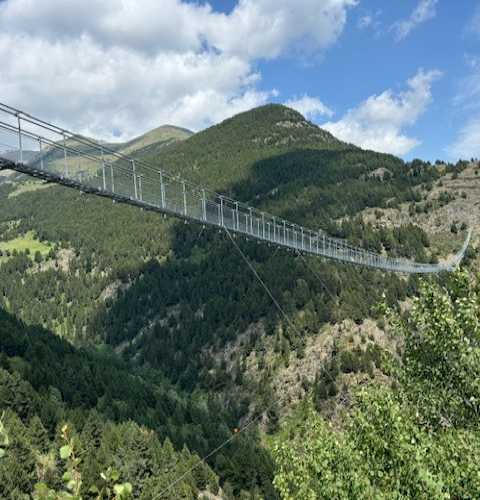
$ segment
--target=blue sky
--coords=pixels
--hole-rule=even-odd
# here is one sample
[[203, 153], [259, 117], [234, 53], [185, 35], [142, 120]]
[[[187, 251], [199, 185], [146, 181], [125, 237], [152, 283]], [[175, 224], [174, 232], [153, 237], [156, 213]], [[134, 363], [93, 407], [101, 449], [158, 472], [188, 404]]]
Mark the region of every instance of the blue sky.
[[399, 3], [376, 0], [217, 0], [206, 2], [179, 0], [85, 0], [81, 2], [73, 0], [0, 0], [0, 90], [1, 100], [94, 137], [125, 140], [161, 124], [170, 123], [199, 130], [246, 109], [272, 101], [289, 104], [342, 139], [364, 147], [393, 153], [408, 159], [415, 157], [429, 159], [480, 156], [480, 5], [472, 0], [403, 0]]
[[[281, 93], [278, 100], [305, 95], [316, 96], [340, 116], [369, 97], [391, 88], [395, 93], [404, 90], [406, 81], [420, 69], [441, 71], [442, 76], [432, 84], [432, 100], [423, 115], [411, 126], [407, 128], [409, 135], [418, 138], [421, 144], [406, 154], [406, 158], [419, 157], [427, 159], [451, 158], [449, 148], [454, 144], [461, 129], [471, 117], [471, 111], [455, 103], [466, 80], [472, 77], [471, 59], [480, 54], [480, 33], [473, 30], [472, 19], [476, 12], [475, 2], [440, 0], [435, 7], [436, 15], [415, 27], [405, 38], [398, 40], [392, 27], [400, 20], [407, 19], [418, 4], [418, 0], [404, 0], [400, 2], [389, 2], [374, 0], [363, 0], [350, 14], [344, 32], [335, 45], [329, 48], [321, 58], [312, 57], [311, 64], [298, 57], [284, 57], [276, 60], [258, 62], [258, 68], [262, 75], [261, 89], [277, 88]], [[372, 17], [371, 25], [362, 27], [362, 20]], [[317, 118], [318, 124], [324, 121]]]

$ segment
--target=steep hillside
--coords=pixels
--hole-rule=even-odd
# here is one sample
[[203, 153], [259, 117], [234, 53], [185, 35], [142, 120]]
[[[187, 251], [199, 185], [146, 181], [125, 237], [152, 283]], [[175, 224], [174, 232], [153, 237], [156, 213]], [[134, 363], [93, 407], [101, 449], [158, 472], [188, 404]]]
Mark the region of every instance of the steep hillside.
[[296, 150], [312, 149], [317, 150], [332, 150], [345, 149], [347, 146], [325, 131], [308, 121], [299, 113], [289, 108], [279, 105], [267, 105], [238, 115], [195, 135], [182, 144], [175, 144], [146, 157], [151, 161], [160, 162], [172, 171], [183, 175], [191, 180], [206, 184], [213, 189], [225, 190], [234, 183], [248, 179], [254, 164], [260, 160]]
[[[132, 484], [135, 498], [152, 499], [199, 460], [194, 451], [203, 455], [229, 436], [229, 429], [235, 422], [235, 415], [224, 411], [220, 400], [198, 392], [193, 398], [177, 390], [158, 372], [141, 370], [119, 360], [108, 350], [78, 350], [42, 328], [26, 326], [0, 308], [0, 473], [0, 498], [20, 498], [31, 492], [35, 483], [43, 482], [51, 488], [59, 489], [68, 461], [59, 459], [59, 448], [63, 445], [74, 447], [79, 460], [78, 470], [82, 479], [81, 493], [86, 499], [94, 486], [101, 490], [107, 485], [101, 475], [112, 469], [117, 471], [120, 480]], [[270, 474], [268, 458], [263, 456], [255, 434], [244, 436], [223, 451], [238, 458], [224, 465], [224, 471], [238, 487], [242, 476], [248, 477], [253, 473], [250, 467], [256, 467], [258, 473]], [[218, 479], [208, 466], [202, 464], [186, 475], [176, 488], [184, 498], [197, 498], [200, 492], [218, 493]], [[62, 437], [64, 425], [68, 427], [68, 442]]]
[[[9, 250], [16, 240], [30, 251], [9, 251], [0, 261], [0, 306], [29, 325], [40, 326], [79, 347], [106, 346], [124, 358], [129, 369], [164, 377], [180, 391], [178, 398], [203, 396], [220, 401], [226, 415], [225, 437], [252, 415], [262, 415], [262, 430], [275, 433], [280, 418], [299, 398], [314, 391], [327, 399], [339, 392], [347, 397], [349, 382], [362, 383], [373, 368], [374, 375], [386, 376], [380, 368], [378, 349], [394, 352], [396, 346], [375, 321], [380, 316], [376, 307], [384, 295], [392, 307], [415, 292], [418, 280], [298, 256], [246, 241], [237, 241], [290, 320], [286, 321], [225, 235], [211, 229], [189, 225], [56, 186], [41, 190], [4, 183], [0, 187], [0, 239]], [[424, 260], [433, 259], [428, 234], [408, 221], [401, 227], [371, 222], [366, 215], [380, 209], [384, 214], [422, 201], [423, 187], [438, 183], [446, 172], [451, 176], [454, 166], [441, 170], [423, 162], [407, 164], [395, 157], [362, 150], [339, 141], [288, 108], [274, 104], [244, 113], [184, 140], [166, 146], [148, 136], [137, 142], [136, 154], [209, 187], [226, 192], [290, 220], [319, 228], [375, 251]], [[270, 458], [257, 448], [258, 438], [240, 445], [243, 452], [236, 452], [242, 465], [253, 465], [246, 471], [230, 464], [230, 456], [210, 462], [223, 485], [227, 480], [236, 496], [243, 489], [272, 499]], [[345, 355], [345, 369], [354, 364], [356, 374], [338, 379], [338, 386], [321, 384], [322, 363], [334, 370], [329, 360], [339, 350], [354, 353]], [[211, 443], [206, 429], [198, 428], [196, 441], [182, 430], [175, 445], [187, 444], [191, 449], [202, 453]], [[181, 418], [176, 414], [150, 414], [149, 428], [175, 426]], [[244, 457], [259, 456], [262, 466]], [[105, 396], [106, 388], [100, 388], [94, 399]], [[40, 246], [49, 250], [37, 255]]]
[[368, 208], [363, 214], [365, 220], [371, 221], [376, 228], [392, 226], [401, 223], [412, 222], [421, 227], [431, 235], [432, 246], [442, 253], [452, 252], [460, 247], [465, 234], [464, 230], [465, 226], [473, 229], [473, 243], [478, 242], [480, 237], [480, 167], [478, 163], [465, 163], [451, 171], [446, 172], [444, 164], [437, 167], [442, 170], [444, 175], [436, 182], [425, 184], [419, 192], [420, 196], [418, 200], [412, 203], [404, 203], [395, 208], [390, 208], [380, 212]]

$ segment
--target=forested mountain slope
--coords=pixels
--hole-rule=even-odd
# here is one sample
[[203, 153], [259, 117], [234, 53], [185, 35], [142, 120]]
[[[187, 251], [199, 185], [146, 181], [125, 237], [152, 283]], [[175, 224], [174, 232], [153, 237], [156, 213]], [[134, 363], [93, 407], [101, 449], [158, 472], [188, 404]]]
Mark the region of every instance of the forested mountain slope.
[[[140, 384], [151, 386], [143, 404], [134, 409], [133, 400], [111, 395], [106, 373], [98, 385], [87, 372], [85, 390], [51, 384], [59, 389], [68, 407], [99, 411], [106, 420], [120, 421], [128, 417], [156, 431], [161, 440], [169, 436], [178, 451], [185, 445], [202, 455], [253, 415], [263, 414], [262, 430], [275, 433], [280, 416], [295, 402], [282, 399], [280, 379], [301, 385], [302, 394], [313, 393], [320, 403], [339, 393], [347, 395], [350, 387], [322, 382], [322, 367], [338, 349], [346, 351], [344, 367], [355, 366], [354, 372], [384, 376], [379, 353], [396, 347], [391, 341], [375, 347], [380, 334], [362, 342], [355, 335], [367, 319], [380, 316], [376, 307], [384, 295], [392, 308], [416, 291], [416, 280], [314, 259], [307, 259], [246, 241], [236, 240], [291, 321], [285, 320], [224, 234], [123, 206], [57, 186], [19, 191], [22, 181], [0, 185], [0, 307], [33, 328], [59, 335], [78, 349], [78, 371], [93, 348], [108, 351], [109, 363], [119, 363], [122, 377], [134, 372]], [[380, 225], [358, 215], [381, 209], [383, 214], [406, 204], [421, 203], [427, 187], [456, 168], [448, 165], [443, 171], [423, 161], [406, 164], [395, 157], [362, 150], [339, 141], [288, 108], [274, 105], [246, 112], [178, 143], [149, 142], [135, 152], [153, 163], [298, 223], [322, 229], [372, 250], [423, 260], [435, 259], [427, 232], [408, 223], [402, 226]], [[238, 496], [242, 490], [274, 499], [272, 461], [254, 433], [210, 461], [226, 491]], [[25, 348], [7, 353], [6, 370], [26, 378], [44, 399], [47, 395], [35, 382], [43, 377], [29, 378], [38, 356], [31, 334], [24, 337]], [[26, 252], [12, 251], [9, 242], [33, 237], [44, 246]], [[181, 405], [168, 405], [167, 411], [158, 408], [165, 393]], [[185, 410], [190, 399], [200, 398], [202, 410]], [[290, 373], [306, 359], [304, 372]], [[212, 429], [202, 426], [203, 416], [211, 421]], [[71, 418], [81, 429], [84, 417]], [[123, 361], [111, 360], [113, 350]], [[135, 394], [137, 389], [129, 388], [125, 394]], [[124, 385], [136, 387], [130, 378]], [[62, 365], [54, 373], [68, 369]], [[344, 341], [351, 334], [353, 342]]]
[[[101, 474], [113, 467], [122, 479], [132, 484], [135, 498], [151, 499], [200, 460], [187, 447], [203, 455], [227, 437], [235, 418], [223, 410], [221, 402], [216, 398], [197, 392], [193, 395], [182, 394], [157, 372], [137, 369], [123, 362], [107, 351], [77, 349], [42, 328], [26, 326], [0, 309], [0, 404], [3, 411], [0, 421], [0, 450], [5, 449], [5, 456], [0, 455], [0, 498], [25, 498], [21, 495], [31, 492], [35, 484], [42, 481], [55, 488], [62, 486], [62, 475], [67, 467], [66, 460], [58, 461], [58, 449], [63, 444], [61, 428], [65, 425], [81, 459], [78, 469], [82, 476], [81, 494], [87, 495], [92, 486], [105, 487]], [[224, 473], [240, 485], [241, 477], [268, 471], [269, 463], [258, 449], [256, 436], [252, 432], [224, 451], [239, 458], [224, 463]], [[208, 466], [200, 465], [177, 485], [178, 498], [196, 498], [200, 491], [218, 492], [218, 479]], [[9, 436], [5, 442], [1, 431], [3, 426]]]

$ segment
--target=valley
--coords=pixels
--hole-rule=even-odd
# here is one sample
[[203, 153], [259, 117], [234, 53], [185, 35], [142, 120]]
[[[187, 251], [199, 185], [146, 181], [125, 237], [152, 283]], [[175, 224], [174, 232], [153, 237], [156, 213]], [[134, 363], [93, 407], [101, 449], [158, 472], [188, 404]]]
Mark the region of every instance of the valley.
[[[263, 498], [279, 498], [286, 487], [295, 498], [305, 498], [289, 483], [287, 461], [299, 462], [295, 453], [305, 434], [330, 444], [311, 459], [325, 455], [325, 468], [336, 470], [329, 451], [338, 450], [350, 472], [359, 467], [360, 457], [350, 449], [349, 439], [361, 439], [346, 427], [363, 423], [361, 409], [372, 413], [380, 400], [392, 418], [414, 399], [414, 393], [424, 382], [420, 368], [410, 367], [419, 385], [412, 389], [404, 380], [401, 369], [404, 352], [416, 347], [393, 319], [395, 313], [409, 315], [417, 300], [425, 300], [423, 314], [427, 314], [429, 293], [441, 302], [435, 287], [457, 279], [459, 297], [474, 295], [459, 275], [424, 280], [286, 252], [237, 237], [236, 243], [278, 302], [277, 308], [226, 235], [212, 228], [189, 224], [65, 188], [41, 183], [13, 173], [0, 177], [0, 402], [15, 451], [0, 467], [0, 494], [30, 492], [36, 479], [32, 471], [42, 463], [40, 478], [52, 487], [60, 483], [60, 471], [53, 459], [60, 437], [58, 428], [66, 422], [83, 456], [81, 470], [85, 485], [95, 484], [97, 472], [116, 467], [121, 478], [134, 486], [135, 498], [154, 498], [185, 472], [184, 478], [160, 498]], [[417, 160], [410, 162], [343, 143], [286, 106], [268, 105], [238, 115], [196, 134], [173, 127], [162, 127], [120, 147], [122, 152], [145, 160], [283, 218], [320, 230], [371, 251], [423, 262], [439, 262], [461, 248], [467, 227], [475, 233], [464, 263], [474, 277], [478, 256], [480, 178], [476, 161], [437, 165]], [[361, 477], [346, 476], [344, 484], [365, 488], [366, 496], [394, 491], [366, 473]], [[227, 440], [228, 444], [192, 472], [188, 469]], [[331, 428], [348, 437], [344, 449], [335, 441]], [[407, 422], [423, 437], [425, 420]], [[400, 404], [393, 395], [397, 386], [405, 389], [405, 401]], [[370, 469], [382, 471], [383, 464], [371, 457]], [[428, 471], [445, 466], [420, 460]], [[432, 437], [425, 446], [443, 446]], [[23, 470], [19, 480], [12, 471]]]

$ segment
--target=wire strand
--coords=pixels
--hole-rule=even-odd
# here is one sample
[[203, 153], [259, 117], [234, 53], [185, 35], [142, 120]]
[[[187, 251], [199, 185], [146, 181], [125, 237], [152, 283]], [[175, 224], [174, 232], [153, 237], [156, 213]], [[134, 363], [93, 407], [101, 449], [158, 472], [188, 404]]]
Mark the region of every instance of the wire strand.
[[321, 278], [317, 271], [312, 268], [314, 267], [309, 266], [304, 256], [297, 249], [297, 253], [299, 256], [303, 261], [307, 269], [315, 275], [315, 276], [319, 281], [325, 290], [329, 295], [334, 302], [336, 301], [336, 298]]
[[[238, 432], [232, 435], [202, 458], [195, 464], [177, 478], [159, 493], [153, 500], [160, 499], [163, 495], [167, 493], [176, 485], [201, 465], [206, 463], [206, 461], [234, 440], [238, 436], [243, 433], [262, 417], [266, 413], [276, 405], [280, 400], [280, 398], [276, 398], [268, 405], [259, 414], [252, 418], [238, 430]], [[225, 226], [224, 230], [244, 261], [257, 279], [282, 315], [299, 336], [300, 332], [278, 302], [269, 288], [253, 266], [232, 236], [229, 230]], [[327, 375], [331, 382], [336, 382], [323, 365], [320, 370]]]

